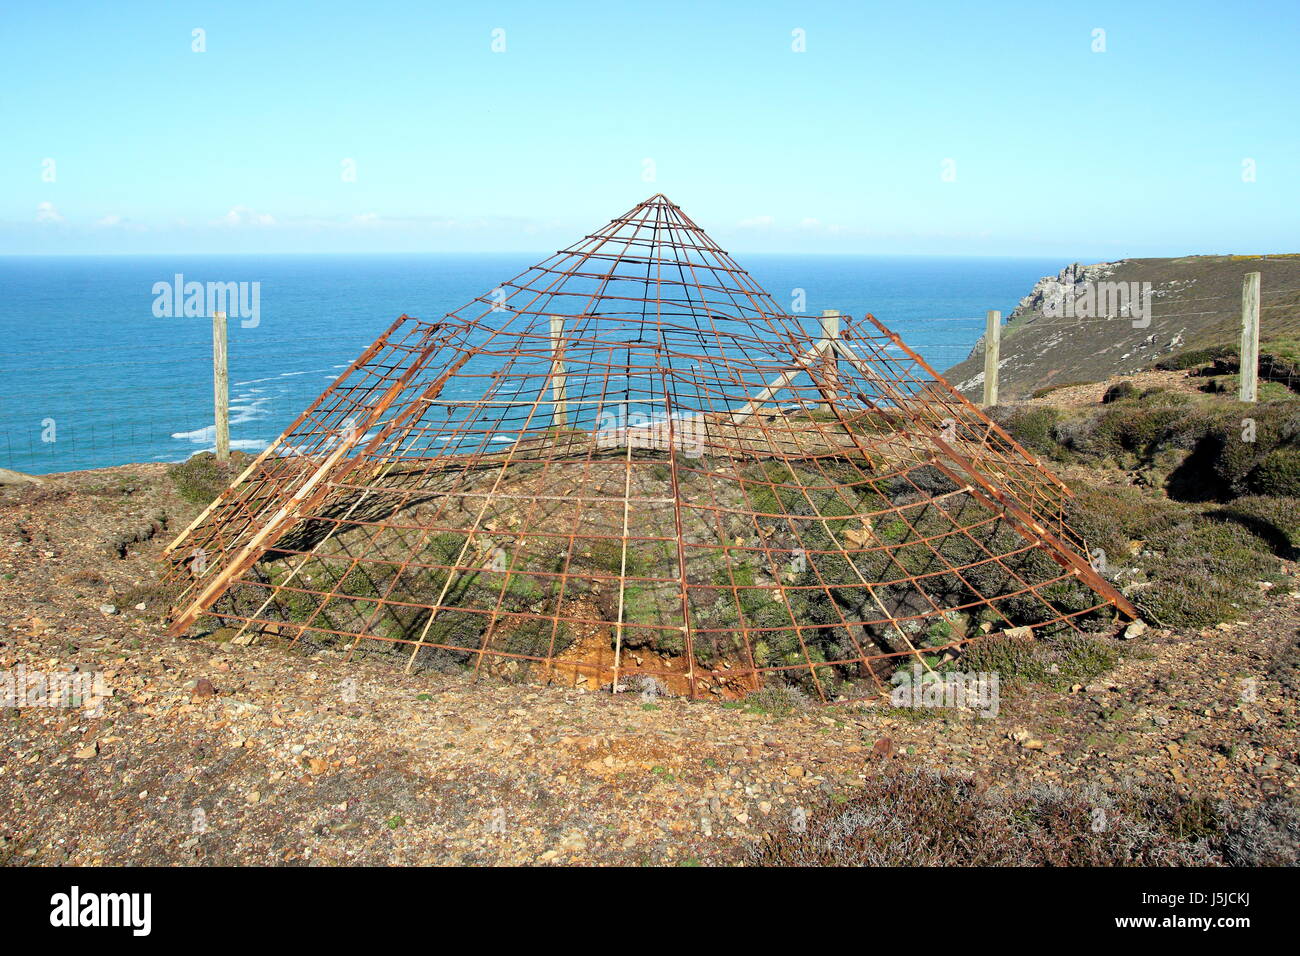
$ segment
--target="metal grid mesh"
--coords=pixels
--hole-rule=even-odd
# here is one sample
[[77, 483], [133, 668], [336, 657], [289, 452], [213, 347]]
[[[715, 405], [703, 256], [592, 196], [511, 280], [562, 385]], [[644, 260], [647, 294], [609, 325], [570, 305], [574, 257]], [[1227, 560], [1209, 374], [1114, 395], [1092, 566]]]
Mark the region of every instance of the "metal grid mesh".
[[403, 656], [409, 668], [435, 666], [620, 690], [635, 685], [691, 696], [741, 697], [770, 683], [797, 684], [826, 701], [879, 692], [900, 661], [931, 668], [934, 653], [1009, 627], [1072, 628], [1128, 603], [1082, 558], [1083, 544], [1065, 523], [1068, 489], [875, 319], [838, 318], [814, 330], [784, 311], [679, 208], [660, 194], [435, 324], [402, 316], [169, 547], [170, 577], [180, 588], [173, 630], [181, 632], [199, 622]]

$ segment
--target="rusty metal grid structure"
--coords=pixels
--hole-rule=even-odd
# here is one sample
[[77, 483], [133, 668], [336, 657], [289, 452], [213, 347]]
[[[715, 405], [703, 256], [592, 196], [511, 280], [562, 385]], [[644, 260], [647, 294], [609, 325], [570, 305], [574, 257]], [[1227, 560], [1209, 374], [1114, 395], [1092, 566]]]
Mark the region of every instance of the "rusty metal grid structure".
[[982, 635], [1028, 626], [1038, 633], [1095, 626], [1134, 609], [1087, 561], [1084, 544], [1066, 523], [1070, 490], [875, 318], [790, 316], [677, 206], [657, 194], [576, 243], [436, 322], [401, 316], [169, 546], [169, 577], [178, 591], [172, 632], [222, 628], [391, 656], [409, 669], [458, 668], [499, 677], [735, 700], [770, 684], [795, 685], [827, 702], [879, 694], [899, 665], [931, 669], [942, 654]]

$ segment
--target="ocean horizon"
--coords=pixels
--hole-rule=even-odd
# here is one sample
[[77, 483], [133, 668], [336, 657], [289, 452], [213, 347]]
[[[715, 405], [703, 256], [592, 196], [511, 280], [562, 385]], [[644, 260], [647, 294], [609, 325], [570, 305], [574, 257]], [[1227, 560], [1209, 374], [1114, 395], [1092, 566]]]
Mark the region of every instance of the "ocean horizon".
[[[159, 293], [183, 282], [236, 284], [255, 318], [228, 320], [231, 448], [254, 453], [266, 447], [401, 313], [434, 320], [498, 286], [550, 253], [459, 254], [95, 255], [0, 256], [0, 466], [36, 475], [143, 462], [177, 462], [213, 447], [211, 323], [207, 317], [176, 315], [177, 297]], [[983, 331], [985, 310], [1009, 312], [1041, 276], [1055, 273], [1066, 263], [1054, 258], [784, 254], [765, 253], [734, 256], [781, 306], [813, 323], [822, 309], [835, 309], [858, 318], [870, 311], [941, 372], [965, 358]]]

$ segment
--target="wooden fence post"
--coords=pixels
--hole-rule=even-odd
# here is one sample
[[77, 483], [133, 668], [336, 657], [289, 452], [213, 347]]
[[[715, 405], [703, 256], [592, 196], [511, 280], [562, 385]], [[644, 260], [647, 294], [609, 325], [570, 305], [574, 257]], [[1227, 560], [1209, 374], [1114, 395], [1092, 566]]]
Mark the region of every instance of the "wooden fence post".
[[824, 310], [819, 318], [821, 340], [820, 345], [824, 355], [827, 388], [822, 396], [828, 400], [823, 407], [828, 410], [832, 409], [829, 403], [838, 400], [839, 367], [836, 346], [841, 333], [840, 326], [841, 312], [837, 310]]
[[215, 450], [217, 461], [227, 461], [230, 455], [228, 362], [227, 355], [227, 333], [226, 312], [213, 311], [213, 359], [214, 381], [215, 437]]
[[986, 315], [986, 332], [984, 340], [984, 363], [983, 406], [988, 407], [998, 404], [998, 372], [1000, 348], [1001, 312], [989, 309]]
[[1242, 330], [1240, 352], [1239, 401], [1255, 403], [1258, 397], [1259, 324], [1260, 296], [1260, 272], [1251, 272], [1244, 276], [1242, 290]]
[[552, 372], [553, 426], [562, 427], [567, 424], [567, 405], [566, 372], [563, 360], [564, 348], [564, 316], [552, 315], [550, 319], [550, 332], [552, 352]]

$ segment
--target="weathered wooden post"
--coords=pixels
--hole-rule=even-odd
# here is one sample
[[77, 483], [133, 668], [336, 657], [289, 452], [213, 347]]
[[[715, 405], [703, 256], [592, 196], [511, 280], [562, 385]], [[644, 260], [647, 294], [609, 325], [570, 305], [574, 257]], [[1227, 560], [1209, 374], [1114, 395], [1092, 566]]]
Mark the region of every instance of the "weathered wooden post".
[[986, 316], [986, 332], [984, 340], [984, 363], [983, 406], [988, 407], [998, 404], [998, 374], [1000, 346], [1001, 312], [994, 310], [988, 310]]
[[1251, 272], [1244, 276], [1242, 290], [1242, 331], [1240, 351], [1239, 401], [1256, 403], [1258, 388], [1259, 332], [1260, 289], [1260, 272]]
[[823, 394], [827, 402], [822, 407], [827, 410], [831, 409], [830, 402], [838, 399], [839, 368], [836, 348], [840, 333], [840, 321], [842, 313], [838, 310], [823, 310], [819, 320], [821, 340], [819, 345], [823, 354], [825, 365], [824, 375], [827, 387]]
[[215, 451], [217, 460], [225, 462], [229, 459], [230, 451], [229, 416], [228, 410], [229, 398], [226, 312], [213, 311], [213, 358], [214, 380], [215, 436]]
[[563, 361], [564, 345], [564, 316], [552, 315], [550, 319], [550, 332], [552, 352], [552, 370], [551, 374], [553, 409], [553, 425], [563, 428], [567, 423], [566, 369]]

